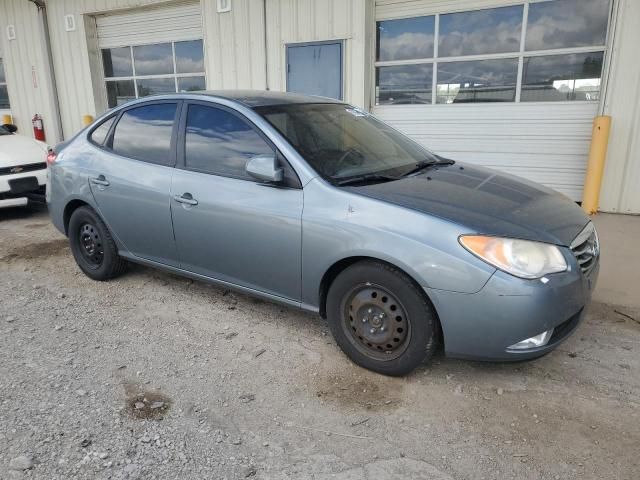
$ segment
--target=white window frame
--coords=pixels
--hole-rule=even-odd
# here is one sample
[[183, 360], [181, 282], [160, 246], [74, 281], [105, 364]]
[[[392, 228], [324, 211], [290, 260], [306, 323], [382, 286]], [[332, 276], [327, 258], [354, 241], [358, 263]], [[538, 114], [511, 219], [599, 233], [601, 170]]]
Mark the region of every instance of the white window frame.
[[[429, 64], [433, 65], [432, 80], [432, 96], [430, 105], [449, 105], [444, 103], [437, 104], [437, 67], [439, 63], [480, 60], [503, 59], [518, 59], [516, 90], [514, 101], [504, 103], [545, 103], [544, 101], [534, 102], [521, 102], [524, 59], [529, 57], [586, 53], [603, 53], [603, 61], [600, 79], [600, 98], [602, 97], [605, 69], [608, 62], [607, 56], [611, 22], [613, 0], [609, 0], [609, 14], [604, 45], [549, 49], [530, 51], [525, 50], [529, 10], [529, 6], [533, 3], [541, 3], [555, 0], [526, 0], [506, 5], [502, 4], [462, 10], [453, 10], [406, 17], [386, 18], [375, 21], [375, 29], [380, 21], [381, 22], [428, 16], [434, 16], [434, 45], [433, 58], [422, 58], [406, 60], [379, 61], [374, 58], [374, 78], [378, 78], [376, 72], [379, 67]], [[520, 48], [516, 51], [503, 53], [457, 56], [439, 57], [438, 53], [440, 22], [440, 16], [448, 14], [487, 10], [504, 7], [519, 6], [523, 5], [523, 16], [521, 26]], [[374, 107], [393, 107], [394, 105], [377, 103], [378, 83], [374, 79], [371, 103]], [[601, 99], [596, 100], [580, 100], [579, 103], [598, 103]], [[554, 101], [553, 104], [566, 103], [575, 104], [575, 100], [569, 101]], [[479, 105], [486, 104], [486, 102], [476, 102], [471, 105]], [[377, 48], [375, 44], [374, 55]], [[415, 104], [422, 106], [426, 104]]]
[[[128, 48], [130, 53], [132, 65], [132, 75], [128, 76], [121, 76], [107, 77], [103, 70], [104, 85], [105, 91], [107, 82], [126, 81], [133, 80], [134, 84], [135, 99], [140, 98], [138, 91], [138, 80], [154, 79], [161, 78], [173, 78], [174, 82], [174, 92], [178, 93], [178, 81], [180, 78], [203, 77], [206, 85], [206, 73], [204, 70], [200, 72], [181, 73], [177, 73], [176, 68], [176, 63], [175, 44], [191, 41], [196, 41], [200, 40], [203, 44], [203, 60], [204, 58], [204, 39], [193, 39], [191, 40], [184, 40], [160, 42], [156, 42], [148, 44], [125, 45], [118, 47], [112, 47], [100, 49], [100, 55], [103, 69], [104, 69], [103, 50], [109, 50], [119, 48]], [[134, 47], [148, 46], [166, 44], [171, 44], [173, 68], [173, 73], [146, 75], [137, 75], [136, 72], [133, 51]]]

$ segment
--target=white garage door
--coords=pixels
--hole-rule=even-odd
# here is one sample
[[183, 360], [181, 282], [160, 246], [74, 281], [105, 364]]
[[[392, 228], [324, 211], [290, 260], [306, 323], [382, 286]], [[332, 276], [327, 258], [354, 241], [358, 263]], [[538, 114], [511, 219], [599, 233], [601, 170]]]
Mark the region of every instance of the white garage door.
[[99, 16], [96, 19], [98, 42], [100, 48], [107, 101], [107, 106], [111, 108], [133, 99], [150, 95], [202, 90], [206, 89], [201, 11], [199, 2], [190, 1], [165, 4], [125, 11], [119, 13]]
[[610, 0], [554, 0], [542, 2], [534, 0], [478, 0], [452, 1], [414, 0], [410, 1], [376, 0], [377, 38], [374, 113], [437, 153], [447, 157], [500, 169], [550, 186], [577, 200], [581, 199], [593, 118], [598, 112], [601, 80], [606, 50]]

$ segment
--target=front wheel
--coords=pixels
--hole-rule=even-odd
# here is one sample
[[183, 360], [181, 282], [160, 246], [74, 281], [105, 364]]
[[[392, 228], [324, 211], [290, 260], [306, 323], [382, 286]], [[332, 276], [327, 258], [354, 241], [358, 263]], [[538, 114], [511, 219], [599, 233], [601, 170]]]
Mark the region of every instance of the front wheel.
[[68, 232], [71, 251], [80, 269], [89, 277], [95, 280], [102, 281], [112, 278], [122, 273], [126, 268], [127, 263], [123, 258], [119, 257], [115, 243], [107, 227], [94, 210], [89, 207], [80, 207], [73, 212], [70, 218]]
[[406, 274], [388, 264], [372, 261], [363, 261], [350, 266], [339, 274], [329, 288], [327, 299], [327, 316], [330, 328], [340, 348], [358, 365], [385, 375], [398, 376], [406, 374], [431, 357], [437, 346], [436, 325], [437, 320], [433, 308], [425, 295]]

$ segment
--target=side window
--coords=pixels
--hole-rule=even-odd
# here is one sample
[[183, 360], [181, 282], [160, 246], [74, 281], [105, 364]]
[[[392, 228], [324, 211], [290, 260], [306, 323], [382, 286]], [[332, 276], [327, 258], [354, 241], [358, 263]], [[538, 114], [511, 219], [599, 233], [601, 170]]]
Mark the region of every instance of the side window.
[[172, 134], [177, 106], [177, 103], [162, 103], [142, 106], [125, 111], [116, 125], [113, 137], [113, 150], [120, 155], [157, 164], [168, 165], [171, 159], [170, 150]]
[[111, 127], [114, 122], [116, 117], [114, 116], [105, 121], [100, 125], [94, 129], [90, 136], [91, 141], [96, 144], [101, 146], [104, 145], [106, 138]]
[[214, 107], [192, 104], [188, 108], [185, 143], [185, 164], [186, 168], [223, 176], [247, 179], [253, 179], [245, 173], [245, 166], [248, 159], [254, 155], [274, 153], [274, 149], [245, 121], [228, 111]]

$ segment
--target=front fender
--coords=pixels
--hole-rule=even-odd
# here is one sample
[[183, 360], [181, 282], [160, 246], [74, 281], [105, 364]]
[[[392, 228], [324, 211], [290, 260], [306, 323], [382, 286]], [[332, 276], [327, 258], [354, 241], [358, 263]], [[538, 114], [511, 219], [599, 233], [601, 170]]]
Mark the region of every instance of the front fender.
[[346, 258], [362, 256], [379, 259], [394, 265], [403, 270], [424, 288], [470, 293], [479, 292], [494, 272], [494, 268], [467, 252], [458, 243], [459, 234], [468, 233], [460, 225], [391, 204], [341, 190], [316, 179], [304, 187], [302, 282], [302, 302], [318, 307], [320, 285], [322, 278], [332, 265]]

